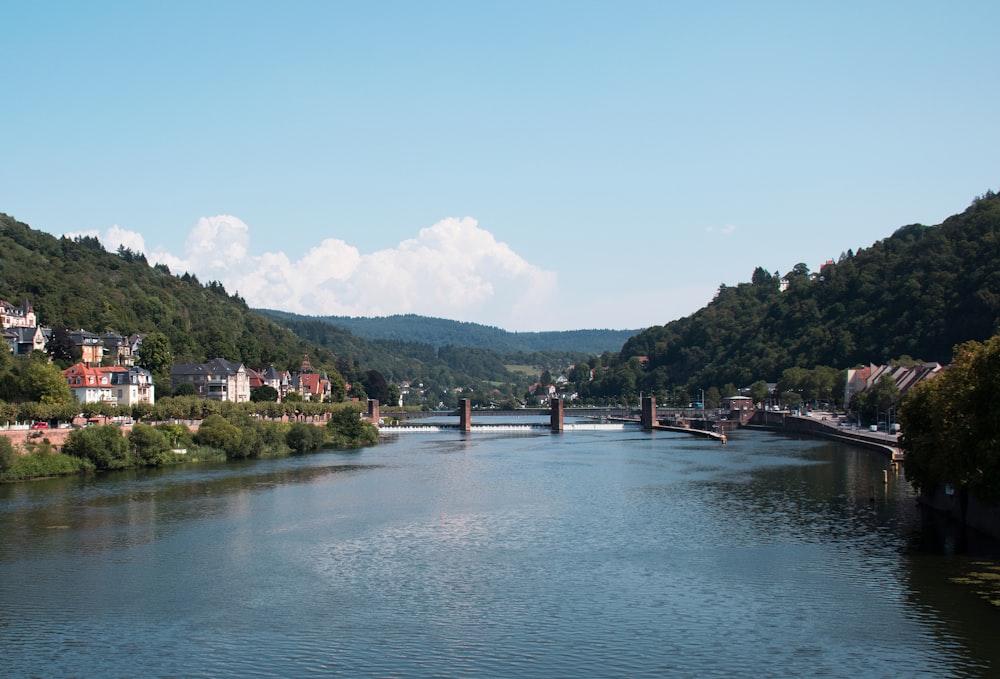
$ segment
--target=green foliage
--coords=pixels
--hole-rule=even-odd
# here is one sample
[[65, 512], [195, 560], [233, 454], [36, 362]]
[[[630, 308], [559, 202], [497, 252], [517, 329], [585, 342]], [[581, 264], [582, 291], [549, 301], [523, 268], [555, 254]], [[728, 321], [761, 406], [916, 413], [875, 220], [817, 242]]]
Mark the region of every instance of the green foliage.
[[[987, 194], [963, 212], [934, 227], [907, 225], [869, 248], [843, 255], [838, 262], [811, 274], [803, 263], [796, 265], [788, 275], [789, 288], [781, 293], [776, 278], [758, 266], [750, 283], [722, 287], [710, 304], [692, 315], [637, 334], [625, 343], [620, 354], [603, 363], [610, 371], [638, 356], [649, 356], [648, 366], [635, 372], [638, 388], [651, 393], [682, 386], [691, 389], [731, 383], [744, 387], [755, 380], [778, 381], [785, 369], [825, 366], [839, 375], [797, 388], [806, 401], [843, 393], [843, 370], [856, 364], [885, 363], [895, 356], [923, 356], [927, 361], [950, 362], [954, 345], [970, 340], [984, 341], [1000, 329], [1000, 197]], [[585, 389], [597, 397], [611, 394], [598, 382]]]
[[97, 470], [112, 470], [139, 466], [141, 460], [132, 454], [132, 449], [119, 427], [112, 425], [87, 427], [71, 432], [63, 448], [63, 452], [68, 455], [90, 461]]
[[0, 475], [4, 474], [13, 466], [17, 456], [10, 441], [7, 437], [0, 436]]
[[171, 449], [184, 449], [188, 448], [194, 443], [193, 434], [189, 428], [180, 424], [163, 423], [155, 425], [155, 429], [163, 433]]
[[25, 454], [15, 454], [15, 458], [10, 467], [5, 470], [0, 470], [0, 481], [8, 482], [29, 480], [39, 478], [77, 474], [95, 470], [94, 464], [90, 461], [65, 454], [53, 453], [49, 447], [39, 447]]
[[80, 360], [82, 354], [81, 350], [75, 343], [69, 333], [68, 329], [62, 326], [57, 326], [52, 329], [52, 336], [47, 345], [48, 351], [53, 360], [62, 362], [68, 365], [72, 364]]
[[325, 443], [327, 439], [327, 432], [324, 427], [317, 426], [313, 424], [303, 423], [293, 423], [286, 435], [286, 444], [295, 452], [300, 454], [312, 452], [320, 449]]
[[137, 364], [148, 370], [154, 375], [168, 375], [173, 362], [173, 356], [169, 340], [166, 335], [161, 332], [154, 332], [146, 335], [138, 348]]
[[499, 354], [547, 351], [570, 351], [583, 354], [597, 354], [619, 348], [637, 330], [605, 330], [593, 329], [552, 332], [509, 332], [499, 328], [477, 324], [408, 314], [374, 318], [329, 316], [317, 318], [301, 316], [285, 312], [267, 310], [263, 312], [292, 328], [303, 322], [313, 322], [335, 327], [344, 332], [369, 340], [386, 341], [397, 341], [404, 338], [409, 342], [439, 348], [447, 346], [480, 348]]
[[202, 421], [194, 438], [196, 443], [224, 451], [228, 458], [244, 458], [249, 456], [241, 447], [243, 436], [241, 430], [219, 414], [211, 414]]
[[763, 380], [756, 380], [750, 387], [750, 395], [755, 403], [764, 403], [770, 394], [767, 382]]
[[342, 408], [333, 412], [327, 425], [331, 441], [339, 447], [357, 447], [377, 444], [378, 440], [378, 432], [375, 426], [369, 422], [361, 419], [359, 411], [352, 408]]
[[157, 466], [174, 461], [175, 456], [171, 451], [170, 441], [164, 432], [148, 425], [142, 424], [135, 424], [127, 437], [133, 453], [142, 463], [148, 466]]
[[907, 392], [900, 409], [900, 421], [903, 433], [902, 445], [906, 454], [905, 468], [908, 479], [919, 489], [947, 484], [973, 493], [983, 501], [1000, 501], [1000, 420], [997, 416], [997, 404], [1000, 400], [1000, 334], [984, 343], [968, 342], [956, 347], [953, 364], [939, 375]]
[[74, 402], [74, 398], [70, 390], [66, 379], [57, 366], [46, 362], [32, 361], [25, 372], [22, 390], [29, 398], [44, 404], [66, 404]]
[[[308, 353], [315, 368], [335, 373], [333, 353], [300, 339], [288, 330], [250, 310], [239, 296], [229, 295], [217, 281], [203, 286], [194, 275], [173, 276], [165, 266], [150, 267], [143, 256], [124, 250], [114, 253], [106, 252], [96, 238], [57, 238], [32, 228], [0, 213], [0, 268], [3, 272], [2, 299], [29, 298], [42, 324], [54, 328], [82, 328], [99, 333], [111, 331], [126, 335], [141, 333], [147, 334], [140, 350], [140, 362], [150, 369], [160, 386], [159, 378], [170, 361], [196, 363], [221, 354], [254, 368], [272, 364], [282, 369], [294, 369]], [[0, 371], [0, 390], [5, 375]]]
[[197, 388], [192, 382], [184, 381], [179, 383], [173, 391], [173, 396], [178, 397], [193, 396], [197, 396]]
[[275, 388], [268, 385], [262, 385], [257, 387], [252, 387], [250, 393], [250, 400], [253, 402], [277, 402], [279, 394]]

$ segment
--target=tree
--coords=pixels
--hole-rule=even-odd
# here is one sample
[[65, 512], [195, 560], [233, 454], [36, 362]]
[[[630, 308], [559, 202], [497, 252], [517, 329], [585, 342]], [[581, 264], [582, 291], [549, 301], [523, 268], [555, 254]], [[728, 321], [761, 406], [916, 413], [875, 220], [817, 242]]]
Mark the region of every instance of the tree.
[[293, 423], [286, 435], [286, 444], [295, 452], [300, 454], [312, 452], [320, 449], [326, 441], [327, 437], [327, 431], [322, 427], [306, 423]]
[[332, 414], [327, 426], [331, 438], [338, 446], [348, 446], [371, 445], [378, 442], [378, 431], [371, 423], [361, 419], [358, 411], [352, 408], [341, 408]]
[[81, 348], [77, 346], [66, 327], [58, 326], [52, 329], [52, 335], [47, 344], [47, 350], [52, 359], [69, 365], [80, 360], [82, 355]]
[[369, 370], [365, 373], [363, 381], [364, 390], [368, 398], [376, 399], [381, 403], [389, 404], [391, 397], [388, 383], [385, 378], [379, 371], [373, 370]]
[[871, 389], [871, 395], [869, 399], [870, 404], [876, 409], [876, 417], [881, 413], [886, 413], [890, 407], [897, 406], [899, 399], [899, 393], [898, 386], [893, 378], [887, 375], [883, 375]]
[[242, 436], [242, 431], [219, 414], [211, 414], [203, 419], [194, 438], [196, 443], [220, 450], [226, 453], [227, 458], [238, 458], [245, 457], [241, 450]]
[[902, 446], [906, 455], [905, 469], [907, 477], [918, 490], [931, 489], [935, 486], [950, 484], [962, 493], [971, 493], [986, 502], [1000, 501], [1000, 419], [996, 414], [996, 405], [1000, 396], [1000, 334], [984, 343], [969, 342], [956, 347], [953, 364], [935, 377], [916, 386], [907, 393], [900, 407], [900, 421], [903, 433]]
[[755, 403], [762, 403], [769, 397], [770, 393], [767, 383], [763, 380], [758, 380], [752, 384], [750, 388], [750, 394]]
[[24, 374], [22, 390], [30, 399], [45, 404], [62, 404], [74, 402], [74, 398], [70, 390], [66, 379], [56, 365], [33, 359]]
[[159, 466], [171, 460], [170, 444], [168, 438], [163, 432], [145, 424], [136, 424], [128, 434], [127, 439], [132, 448], [133, 454], [141, 460], [144, 464], [152, 466]]
[[717, 387], [711, 386], [705, 392], [705, 399], [704, 408], [711, 409], [719, 408], [721, 405], [721, 395], [720, 391]]
[[197, 389], [192, 382], [183, 381], [178, 384], [172, 395], [176, 397], [191, 396], [197, 396]]
[[250, 388], [250, 398], [251, 402], [277, 402], [279, 394], [275, 388], [269, 385], [260, 385], [262, 386]]
[[0, 477], [13, 466], [17, 458], [17, 454], [14, 450], [10, 440], [3, 435], [0, 439]]
[[97, 470], [104, 470], [121, 469], [136, 466], [136, 460], [130, 453], [130, 446], [128, 442], [123, 436], [120, 428], [113, 425], [103, 425], [83, 428], [70, 433], [63, 447], [63, 453], [91, 461]]
[[154, 375], [168, 374], [173, 362], [170, 340], [163, 333], [156, 332], [146, 335], [139, 346], [137, 360], [139, 366], [148, 370]]

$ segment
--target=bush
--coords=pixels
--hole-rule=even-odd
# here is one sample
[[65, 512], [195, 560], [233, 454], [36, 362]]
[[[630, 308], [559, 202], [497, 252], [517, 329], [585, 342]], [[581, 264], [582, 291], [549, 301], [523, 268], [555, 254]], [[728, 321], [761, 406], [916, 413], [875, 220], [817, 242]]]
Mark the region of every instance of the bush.
[[167, 439], [169, 444], [172, 449], [186, 449], [192, 446], [194, 442], [194, 438], [192, 432], [187, 426], [180, 424], [161, 423], [154, 426], [157, 431], [162, 432]]
[[165, 434], [151, 426], [143, 424], [136, 424], [129, 433], [127, 438], [133, 453], [144, 464], [148, 466], [158, 466], [173, 461], [173, 454], [171, 453], [169, 440]]
[[0, 481], [20, 481], [46, 477], [71, 475], [94, 470], [94, 465], [90, 461], [63, 454], [51, 453], [48, 448], [43, 448], [38, 451], [22, 455], [15, 453], [16, 458], [12, 466], [0, 474]]
[[376, 444], [378, 440], [378, 429], [369, 422], [361, 419], [358, 411], [351, 408], [342, 408], [332, 414], [327, 426], [332, 440], [338, 447], [356, 447]]
[[138, 466], [139, 460], [132, 455], [129, 443], [122, 434], [119, 427], [112, 425], [87, 427], [71, 432], [63, 448], [65, 454], [93, 462], [96, 469], [101, 470], [121, 469], [131, 467]]
[[196, 443], [221, 450], [226, 453], [227, 458], [243, 458], [247, 456], [241, 447], [243, 436], [240, 429], [218, 414], [212, 414], [205, 418], [201, 423], [197, 432], [194, 437]]
[[320, 427], [312, 424], [302, 423], [293, 423], [286, 435], [285, 442], [293, 451], [300, 454], [312, 452], [318, 450], [326, 443], [327, 437], [327, 433], [324, 427]]
[[4, 474], [13, 466], [16, 461], [18, 456], [8, 438], [4, 436], [0, 438], [0, 474]]

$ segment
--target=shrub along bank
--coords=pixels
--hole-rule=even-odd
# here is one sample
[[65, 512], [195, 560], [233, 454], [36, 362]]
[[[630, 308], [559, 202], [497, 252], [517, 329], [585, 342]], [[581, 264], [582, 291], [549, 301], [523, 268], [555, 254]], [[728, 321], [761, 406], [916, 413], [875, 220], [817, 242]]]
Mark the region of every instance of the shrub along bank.
[[257, 419], [245, 411], [234, 409], [225, 414], [214, 413], [205, 417], [195, 432], [183, 424], [136, 424], [126, 433], [118, 426], [108, 425], [84, 427], [70, 433], [59, 454], [47, 442], [27, 444], [23, 455], [18, 453], [7, 439], [0, 437], [0, 481], [12, 481], [85, 472], [159, 466], [176, 463], [206, 460], [267, 458], [314, 452], [322, 449], [362, 447], [378, 443], [377, 429], [370, 423], [361, 419], [357, 410], [352, 408], [339, 408], [333, 412], [325, 425]]

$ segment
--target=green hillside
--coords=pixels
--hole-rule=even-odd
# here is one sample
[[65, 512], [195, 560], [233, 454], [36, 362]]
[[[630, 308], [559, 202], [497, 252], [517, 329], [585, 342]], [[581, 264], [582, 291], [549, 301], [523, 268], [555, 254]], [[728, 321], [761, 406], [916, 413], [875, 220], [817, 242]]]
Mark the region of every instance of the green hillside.
[[[109, 254], [95, 237], [60, 238], [35, 230], [9, 216], [0, 213], [0, 298], [17, 305], [26, 297], [34, 308], [41, 325], [52, 328], [82, 329], [98, 333], [161, 333], [167, 338], [174, 363], [197, 363], [219, 356], [257, 369], [272, 365], [281, 370], [297, 370], [306, 354], [315, 368], [340, 375], [354, 385], [407, 380], [425, 382], [435, 391], [435, 399], [452, 394], [456, 388], [474, 389], [476, 394], [502, 384], [504, 396], [521, 395], [529, 377], [509, 372], [499, 354], [479, 347], [434, 347], [429, 344], [391, 340], [369, 341], [326, 322], [307, 320], [295, 322], [272, 312], [273, 318], [251, 310], [239, 296], [228, 294], [222, 285], [213, 281], [204, 284], [191, 274], [175, 276], [164, 265], [151, 266], [143, 256], [125, 249]], [[169, 393], [160, 374], [159, 393]]]
[[756, 380], [777, 381], [785, 368], [827, 366], [839, 369], [906, 356], [929, 361], [950, 362], [954, 345], [970, 340], [983, 341], [1000, 331], [1000, 198], [991, 191], [973, 201], [968, 209], [937, 226], [909, 225], [898, 229], [893, 235], [855, 253], [847, 250], [837, 262], [811, 274], [802, 263], [786, 275], [788, 289], [781, 291], [781, 278], [758, 267], [749, 283], [721, 287], [712, 303], [690, 316], [642, 332], [624, 343], [617, 365], [626, 365], [634, 357], [648, 357], [647, 367], [633, 370], [636, 389], [669, 390], [676, 387], [701, 388], [731, 384], [745, 386]]
[[371, 340], [388, 340], [431, 345], [436, 348], [445, 346], [472, 347], [489, 350], [502, 354], [558, 351], [594, 354], [619, 350], [625, 341], [640, 330], [586, 329], [582, 330], [538, 332], [512, 332], [486, 325], [408, 314], [383, 317], [303, 316], [280, 311], [260, 310], [264, 313], [294, 321], [321, 321], [349, 331], [356, 336]]
[[298, 368], [304, 354], [309, 354], [315, 365], [333, 367], [334, 354], [300, 339], [283, 327], [250, 310], [240, 297], [227, 294], [223, 286], [212, 281], [205, 285], [189, 274], [174, 276], [162, 264], [151, 268], [143, 256], [124, 249], [115, 254], [107, 252], [96, 238], [57, 238], [31, 228], [4, 214], [0, 214], [0, 298], [16, 304], [26, 297], [33, 306], [42, 326], [124, 334], [160, 332], [168, 337], [175, 362], [199, 362], [218, 356], [254, 367], [273, 364], [280, 369]]

